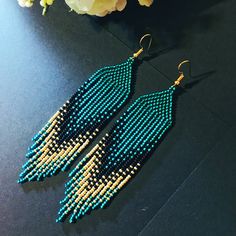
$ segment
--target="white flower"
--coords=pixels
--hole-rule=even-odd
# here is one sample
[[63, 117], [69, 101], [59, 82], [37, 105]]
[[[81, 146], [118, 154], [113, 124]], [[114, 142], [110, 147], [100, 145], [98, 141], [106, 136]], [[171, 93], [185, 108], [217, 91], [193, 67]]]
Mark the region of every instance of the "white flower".
[[53, 4], [54, 0], [41, 0], [40, 3], [41, 6], [44, 7], [49, 6]]
[[34, 0], [18, 0], [18, 4], [22, 7], [31, 7], [33, 4]]
[[127, 0], [65, 0], [68, 6], [75, 11], [80, 14], [86, 14], [100, 16], [105, 16], [105, 15], [117, 10], [120, 11], [122, 11], [125, 7], [127, 3]]

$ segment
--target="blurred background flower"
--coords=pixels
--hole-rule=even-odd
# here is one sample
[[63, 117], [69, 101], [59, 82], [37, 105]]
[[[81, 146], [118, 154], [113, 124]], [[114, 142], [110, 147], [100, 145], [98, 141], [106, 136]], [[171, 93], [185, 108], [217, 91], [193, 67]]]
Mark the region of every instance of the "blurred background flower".
[[127, 0], [65, 0], [68, 6], [76, 12], [80, 14], [86, 14], [100, 16], [104, 16], [114, 11], [122, 11], [125, 7], [127, 3]]
[[31, 7], [33, 4], [33, 0], [18, 0], [18, 4], [22, 7]]
[[153, 2], [153, 0], [138, 0], [140, 4], [140, 5], [149, 7]]
[[[127, 0], [65, 0], [66, 4], [73, 10], [79, 14], [86, 14], [99, 16], [101, 17], [111, 13], [111, 12], [116, 11], [122, 11], [125, 7], [127, 3]], [[43, 11], [43, 15], [44, 15], [47, 9], [47, 7], [53, 4], [54, 0], [40, 0], [40, 5], [44, 8]], [[34, 0], [18, 0], [19, 5], [22, 7], [31, 7], [33, 4]], [[138, 0], [138, 1], [140, 5], [149, 7], [153, 2], [153, 0]]]

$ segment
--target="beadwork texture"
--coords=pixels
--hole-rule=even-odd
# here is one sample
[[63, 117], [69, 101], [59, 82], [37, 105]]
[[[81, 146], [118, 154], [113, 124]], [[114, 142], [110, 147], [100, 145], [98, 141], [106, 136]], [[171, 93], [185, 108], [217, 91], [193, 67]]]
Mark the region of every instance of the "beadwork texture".
[[157, 92], [139, 97], [117, 121], [113, 127], [87, 155], [83, 158], [69, 175], [70, 179], [66, 185], [65, 198], [60, 202], [62, 206], [58, 214], [57, 222], [62, 222], [70, 214], [70, 222], [74, 222], [90, 211], [96, 208], [104, 208], [110, 201], [137, 172], [144, 163], [144, 162], [160, 141], [163, 135], [172, 123], [172, 100], [175, 87], [171, 86], [167, 91]]
[[87, 145], [93, 140], [104, 125], [121, 107], [126, 101], [130, 95], [132, 82], [132, 66], [135, 58], [130, 57], [126, 62], [114, 66], [110, 66], [100, 69], [88, 79], [72, 97], [55, 113], [38, 134], [33, 137], [34, 142], [25, 156], [29, 159], [23, 166], [23, 170], [18, 181], [20, 183], [28, 181], [38, 181], [56, 174], [61, 171], [68, 169], [73, 162]]

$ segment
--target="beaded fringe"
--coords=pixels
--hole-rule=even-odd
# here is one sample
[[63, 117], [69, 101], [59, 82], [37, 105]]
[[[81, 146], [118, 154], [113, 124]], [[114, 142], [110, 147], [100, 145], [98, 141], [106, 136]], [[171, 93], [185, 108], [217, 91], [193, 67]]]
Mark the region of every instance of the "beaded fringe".
[[71, 179], [66, 185], [65, 198], [60, 202], [62, 206], [58, 213], [57, 222], [62, 222], [69, 214], [71, 223], [79, 219], [87, 213], [96, 208], [104, 208], [111, 200], [130, 180], [137, 172], [149, 155], [160, 141], [163, 135], [172, 123], [172, 98], [175, 87], [171, 86], [169, 89], [162, 92], [157, 92], [139, 97], [128, 109], [115, 124], [108, 134], [106, 134], [98, 144], [83, 158], [69, 175]]
[[32, 138], [34, 142], [26, 156], [29, 160], [22, 166], [23, 170], [18, 181], [20, 183], [28, 181], [38, 181], [56, 174], [61, 171], [67, 170], [74, 161], [85, 148], [97, 135], [107, 121], [116, 114], [117, 110], [125, 103], [129, 96], [131, 91], [132, 67], [134, 59], [131, 56], [126, 62], [113, 66], [104, 67], [91, 76], [69, 100], [56, 112], [39, 133]]

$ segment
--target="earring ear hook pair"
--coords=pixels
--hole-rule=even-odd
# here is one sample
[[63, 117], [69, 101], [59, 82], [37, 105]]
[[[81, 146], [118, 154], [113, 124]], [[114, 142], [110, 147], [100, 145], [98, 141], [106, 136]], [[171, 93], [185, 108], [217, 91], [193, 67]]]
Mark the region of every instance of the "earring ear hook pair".
[[[133, 58], [137, 58], [142, 52], [146, 50], [148, 52], [151, 46], [152, 42], [152, 38], [151, 34], [146, 34], [142, 36], [139, 42], [140, 48], [137, 52], [133, 54]], [[185, 60], [181, 62], [178, 66], [179, 76], [177, 80], [175, 81], [173, 85], [175, 86], [179, 85], [182, 80], [184, 77], [184, 73], [181, 69], [182, 66], [186, 63], [190, 63], [190, 61], [189, 60]], [[149, 42], [147, 48], [145, 49], [143, 45], [143, 41], [147, 38], [149, 38]]]

